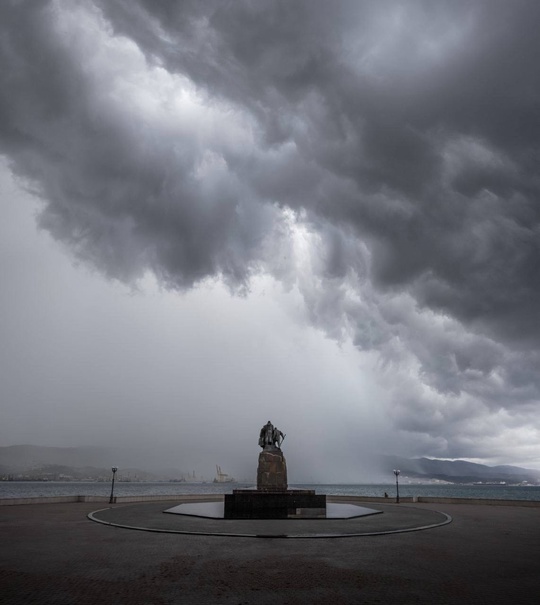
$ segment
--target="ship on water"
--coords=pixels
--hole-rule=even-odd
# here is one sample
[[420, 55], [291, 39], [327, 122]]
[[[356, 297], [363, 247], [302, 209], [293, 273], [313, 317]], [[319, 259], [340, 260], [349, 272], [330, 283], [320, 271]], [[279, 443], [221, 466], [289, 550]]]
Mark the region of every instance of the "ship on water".
[[215, 483], [231, 483], [235, 481], [235, 479], [222, 471], [221, 467], [218, 465], [216, 465], [216, 469], [217, 473], [216, 476], [213, 481]]

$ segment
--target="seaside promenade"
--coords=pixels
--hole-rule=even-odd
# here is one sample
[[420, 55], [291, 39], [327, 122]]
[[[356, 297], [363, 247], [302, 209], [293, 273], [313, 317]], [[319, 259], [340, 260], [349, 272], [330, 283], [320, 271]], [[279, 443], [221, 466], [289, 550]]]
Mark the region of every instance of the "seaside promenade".
[[[86, 515], [110, 505], [89, 502], [34, 504], [0, 507], [0, 603], [7, 605], [38, 603], [65, 605], [78, 604], [239, 604], [276, 605], [374, 603], [431, 603], [520, 604], [537, 603], [540, 585], [540, 507], [470, 504], [383, 504], [384, 513], [356, 521], [359, 528], [418, 525], [422, 517], [431, 522], [439, 510], [452, 517], [452, 523], [421, 531], [340, 538], [316, 538], [318, 521], [271, 521], [273, 534], [281, 535], [303, 531], [306, 535], [297, 539], [240, 537], [138, 531], [92, 522]], [[164, 498], [162, 502], [141, 504], [117, 504], [100, 514], [103, 520], [131, 525], [154, 523], [164, 528], [180, 522], [160, 512], [174, 504]], [[203, 532], [221, 521], [198, 519], [185, 526]], [[235, 526], [239, 533], [245, 532], [244, 521], [234, 521]]]

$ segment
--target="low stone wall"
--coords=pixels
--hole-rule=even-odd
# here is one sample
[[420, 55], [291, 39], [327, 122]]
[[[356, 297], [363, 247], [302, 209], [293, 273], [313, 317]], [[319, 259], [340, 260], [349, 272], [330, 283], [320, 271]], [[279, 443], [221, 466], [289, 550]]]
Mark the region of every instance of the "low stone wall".
[[461, 504], [487, 505], [496, 506], [508, 506], [531, 507], [540, 507], [540, 501], [516, 500], [489, 499], [467, 498], [456, 498], [434, 497], [417, 497], [414, 501], [421, 503]]
[[[114, 501], [118, 503], [145, 502], [162, 501], [179, 501], [186, 502], [190, 501], [203, 502], [210, 502], [223, 500], [223, 495], [219, 494], [215, 495], [210, 494], [202, 495], [197, 495], [190, 494], [186, 495], [158, 495], [138, 496], [114, 497]], [[84, 500], [88, 502], [93, 500]], [[106, 498], [107, 502], [110, 498]]]
[[[110, 496], [86, 496], [76, 495], [74, 496], [42, 497], [20, 498], [12, 498], [0, 499], [0, 506], [38, 504], [71, 503], [85, 502], [88, 503], [109, 503]], [[206, 502], [218, 501], [224, 498], [222, 495], [172, 495], [126, 496], [128, 497], [116, 496], [113, 499], [114, 503], [126, 503], [143, 502], [164, 501], [168, 500], [173, 501], [181, 501], [185, 502], [189, 501]]]
[[80, 496], [60, 496], [58, 497], [43, 497], [21, 498], [0, 499], [0, 505], [18, 505], [31, 504], [54, 503], [74, 503], [79, 501]]
[[[528, 507], [540, 507], [540, 501], [458, 498], [436, 497], [400, 497], [400, 503], [470, 504], [475, 505]], [[0, 499], [0, 506], [40, 504], [91, 502], [109, 504], [109, 496], [76, 496], [39, 497], [25, 498], [10, 498]], [[225, 496], [218, 494], [214, 495], [210, 494], [199, 495], [188, 494], [184, 495], [159, 495], [119, 497], [113, 497], [116, 504], [125, 503], [165, 501], [182, 501], [213, 502], [222, 500]], [[328, 495], [328, 500], [334, 502], [395, 503], [395, 497], [386, 498], [382, 497], [352, 496]]]
[[[331, 501], [336, 502], [363, 502], [386, 503], [395, 503], [395, 496], [390, 496], [387, 498], [376, 496], [378, 497], [360, 496], [352, 496], [330, 495], [329, 493], [328, 497]], [[411, 503], [419, 501], [416, 497], [404, 497], [400, 496], [400, 503]]]
[[[400, 496], [400, 503], [425, 503], [448, 504], [468, 504], [479, 505], [504, 506], [540, 507], [540, 501], [516, 500], [490, 499], [468, 498], [430, 497], [404, 497]], [[380, 497], [356, 496], [336, 496], [328, 495], [329, 500], [336, 502], [366, 502], [395, 503], [395, 495], [388, 498]]]

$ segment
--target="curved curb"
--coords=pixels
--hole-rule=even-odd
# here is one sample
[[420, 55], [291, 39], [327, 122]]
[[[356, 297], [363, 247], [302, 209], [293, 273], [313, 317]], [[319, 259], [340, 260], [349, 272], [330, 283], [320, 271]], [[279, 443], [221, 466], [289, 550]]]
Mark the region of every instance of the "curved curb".
[[363, 537], [387, 535], [420, 531], [431, 529], [449, 524], [453, 520], [451, 516], [441, 511], [434, 511], [446, 517], [442, 522], [433, 524], [409, 528], [380, 531], [340, 534], [253, 534], [222, 532], [189, 531], [132, 526], [105, 521], [93, 516], [98, 513], [112, 508], [108, 507], [87, 514], [87, 518], [94, 522], [109, 526], [139, 531], [144, 531], [152, 533], [156, 533], [209, 536], [224, 537], [247, 538], [302, 539], [329, 539], [344, 538]]

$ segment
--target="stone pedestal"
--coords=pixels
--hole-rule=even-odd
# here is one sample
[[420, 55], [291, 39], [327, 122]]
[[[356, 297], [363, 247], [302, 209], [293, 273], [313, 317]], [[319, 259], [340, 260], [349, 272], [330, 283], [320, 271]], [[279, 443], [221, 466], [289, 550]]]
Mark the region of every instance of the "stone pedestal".
[[326, 495], [316, 495], [314, 490], [286, 490], [281, 492], [275, 491], [265, 491], [242, 489], [235, 489], [232, 494], [225, 494], [224, 519], [297, 519], [302, 518], [307, 519], [326, 518]]
[[286, 461], [281, 449], [277, 448], [263, 450], [259, 456], [257, 474], [257, 490], [265, 492], [282, 492], [287, 490], [287, 472]]

